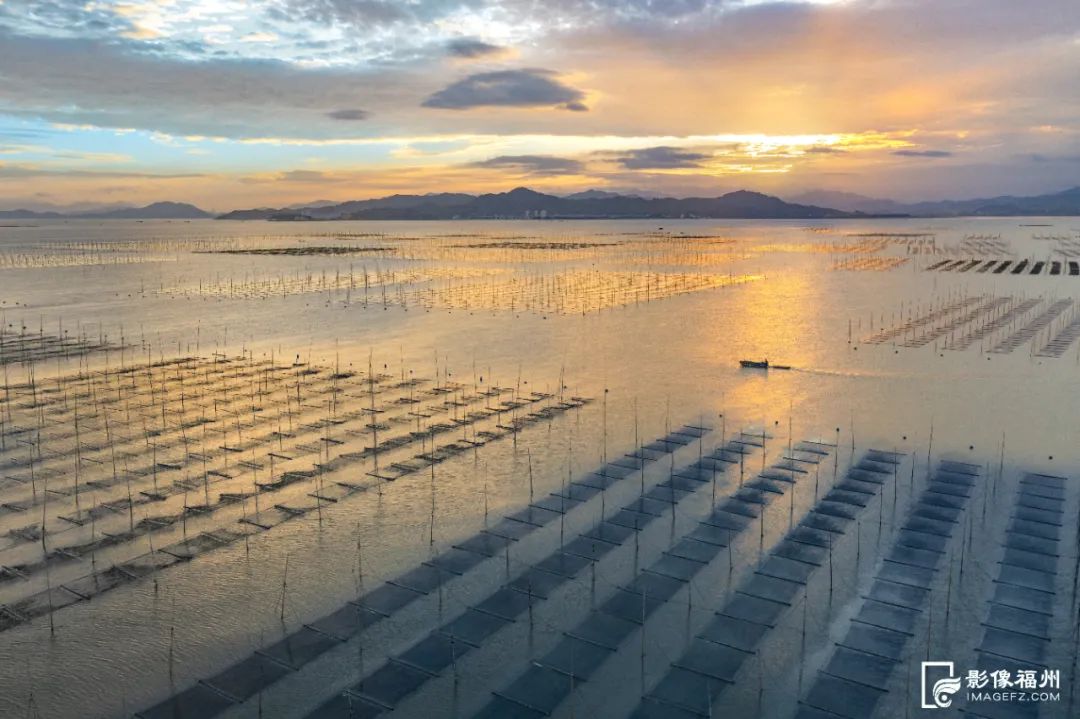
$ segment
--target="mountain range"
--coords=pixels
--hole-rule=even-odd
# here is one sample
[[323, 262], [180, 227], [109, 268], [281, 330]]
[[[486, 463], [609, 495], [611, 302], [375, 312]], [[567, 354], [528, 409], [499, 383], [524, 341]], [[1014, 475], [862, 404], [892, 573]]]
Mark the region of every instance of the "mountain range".
[[[548, 218], [557, 219], [626, 218], [821, 219], [878, 216], [944, 217], [969, 216], [1080, 216], [1080, 187], [1037, 196], [1002, 196], [989, 198], [904, 203], [847, 192], [815, 190], [783, 198], [742, 190], [715, 197], [672, 198], [639, 193], [627, 194], [592, 189], [563, 196], [542, 193], [521, 187], [507, 192], [475, 195], [463, 193], [397, 194], [380, 198], [342, 202], [321, 201], [283, 207], [235, 210], [216, 217], [231, 220], [435, 220], [509, 218]], [[34, 210], [19, 209], [0, 211], [0, 220], [23, 219], [203, 219], [215, 216], [189, 203], [157, 202], [144, 207], [54, 208]]]
[[1061, 192], [1029, 197], [1003, 196], [991, 198], [903, 203], [851, 193], [817, 190], [783, 199], [755, 192], [739, 191], [716, 197], [670, 198], [589, 190], [564, 196], [550, 195], [520, 187], [505, 193], [475, 195], [459, 193], [441, 193], [421, 195], [393, 195], [382, 198], [338, 203], [235, 211], [221, 215], [219, 219], [336, 220], [429, 220], [541, 217], [570, 219], [601, 218], [678, 218], [683, 217], [769, 219], [819, 219], [872, 216], [950, 217], [957, 216], [1080, 216], [1080, 186]]
[[49, 210], [45, 211], [21, 209], [7, 210], [0, 210], [0, 219], [101, 219], [203, 219], [213, 217], [213, 215], [191, 204], [174, 202], [156, 202], [143, 207], [131, 207], [125, 206], [107, 209], [64, 211]]
[[457, 193], [442, 193], [422, 195], [399, 195], [327, 206], [275, 209], [243, 210], [224, 214], [219, 219], [338, 220], [427, 220], [543, 217], [570, 219], [606, 218], [668, 218], [691, 217], [727, 218], [778, 218], [805, 219], [846, 217], [849, 213], [821, 207], [789, 203], [775, 197], [754, 192], [739, 191], [712, 198], [650, 198], [591, 190], [564, 197], [541, 193], [525, 188], [517, 188], [508, 192], [476, 195]]
[[867, 214], [901, 214], [920, 217], [983, 216], [1080, 216], [1080, 187], [1074, 187], [1060, 192], [1028, 197], [1006, 196], [961, 200], [928, 201], [912, 203], [901, 203], [890, 200], [874, 198], [847, 192], [825, 191], [812, 191], [789, 197], [790, 201], [831, 207], [846, 212], [859, 212]]

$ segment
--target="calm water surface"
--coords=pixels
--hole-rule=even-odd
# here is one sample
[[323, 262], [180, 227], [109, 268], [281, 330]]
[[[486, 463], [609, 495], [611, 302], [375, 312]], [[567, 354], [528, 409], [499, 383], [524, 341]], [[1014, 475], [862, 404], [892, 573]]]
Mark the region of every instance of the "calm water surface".
[[[535, 492], [546, 492], [599, 464], [605, 448], [614, 457], [682, 422], [715, 426], [705, 451], [738, 428], [755, 427], [770, 433], [769, 462], [793, 439], [820, 438], [840, 444], [840, 468], [869, 446], [916, 455], [916, 477], [925, 475], [927, 454], [967, 459], [1009, 479], [972, 528], [971, 577], [951, 599], [949, 622], [911, 651], [977, 644], [1000, 531], [1019, 467], [1074, 477], [1078, 464], [1080, 351], [1075, 344], [1057, 358], [1034, 355], [1077, 314], [1074, 304], [1010, 352], [989, 352], [1058, 300], [1080, 300], [1079, 276], [1023, 274], [927, 269], [946, 259], [1068, 261], [1062, 238], [1077, 238], [1075, 221], [1001, 218], [819, 222], [697, 221], [381, 223], [67, 222], [0, 228], [0, 301], [7, 332], [83, 335], [137, 348], [36, 364], [34, 377], [44, 382], [79, 370], [152, 358], [249, 352], [255, 357], [381, 372], [519, 387], [595, 398], [589, 405], [438, 465], [433, 478], [424, 472], [355, 496], [310, 515], [55, 613], [53, 634], [45, 617], [0, 633], [0, 716], [22, 716], [33, 706], [45, 717], [128, 716], [340, 606], [357, 593], [359, 539], [365, 587], [373, 587], [430, 556], [472, 533], [494, 518], [528, 503], [530, 470]], [[499, 583], [505, 569], [496, 562], [470, 581], [449, 586], [440, 608], [432, 597], [303, 669], [229, 715], [300, 716], [410, 644], [442, 614], [446, 619]], [[802, 631], [793, 618], [761, 660], [768, 687], [741, 687], [726, 709], [790, 717], [799, 694], [798, 657], [804, 651], [808, 676], [816, 670], [851, 596], [890, 542], [875, 518], [857, 552], [838, 573], [836, 596], [809, 596], [810, 647], [800, 650]], [[539, 609], [530, 639], [519, 625], [468, 660], [457, 681], [443, 677], [401, 706], [402, 716], [468, 716], [589, 605], [587, 581], [556, 608]], [[996, 298], [1040, 303], [962, 350], [954, 348], [978, 320], [919, 347], [902, 346], [914, 332], [875, 345], [861, 340], [952, 302]], [[674, 638], [720, 606], [728, 578], [704, 578], [688, 609], [658, 615], [645, 674], [650, 686], [682, 648]], [[623, 716], [637, 703], [641, 646], [635, 646], [561, 711]], [[624, 557], [598, 573], [599, 593], [624, 580], [634, 560]], [[547, 528], [513, 560], [519, 569], [559, 540]], [[734, 573], [754, 565], [760, 546], [757, 537], [731, 559]], [[308, 255], [219, 254], [212, 251], [307, 247]], [[792, 371], [740, 370], [739, 359], [766, 358]], [[671, 537], [666, 528], [643, 537], [643, 552], [657, 554]], [[0, 584], [0, 603], [18, 600], [33, 582]], [[27, 559], [41, 547], [3, 549], [0, 565]], [[1063, 535], [1070, 569], [1076, 559], [1071, 518]], [[322, 247], [382, 248], [353, 254], [319, 255]], [[705, 512], [707, 497], [685, 508], [681, 523]], [[28, 379], [26, 364], [9, 365], [9, 383]], [[172, 528], [150, 538], [159, 547], [179, 539]], [[4, 533], [32, 521], [0, 515]], [[764, 547], [788, 526], [774, 517]], [[367, 465], [340, 471], [341, 478], [364, 478]], [[1067, 601], [1054, 620], [1068, 636]], [[647, 295], [625, 304], [631, 288], [643, 284]], [[904, 711], [903, 699], [879, 707], [879, 712]], [[282, 622], [282, 577], [288, 556], [288, 581]], [[1067, 667], [1072, 652], [1063, 645], [1054, 657]], [[49, 581], [86, 573], [86, 562]], [[205, 526], [232, 524], [238, 516], [222, 516]], [[896, 511], [890, 494], [883, 521]], [[634, 686], [615, 693], [620, 677]]]

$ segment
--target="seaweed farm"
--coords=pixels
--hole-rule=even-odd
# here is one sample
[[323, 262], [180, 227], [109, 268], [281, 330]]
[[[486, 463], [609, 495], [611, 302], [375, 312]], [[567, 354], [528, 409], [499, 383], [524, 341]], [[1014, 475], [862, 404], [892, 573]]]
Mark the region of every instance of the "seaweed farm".
[[64, 360], [110, 349], [118, 349], [102, 337], [94, 338], [89, 336], [83, 331], [77, 331], [76, 336], [71, 336], [69, 332], [62, 331], [57, 334], [46, 334], [42, 326], [38, 332], [31, 332], [23, 325], [17, 330], [6, 327], [0, 328], [0, 365], [20, 363], [26, 364], [49, 359]]
[[947, 303], [943, 301], [914, 316], [909, 313], [907, 320], [876, 332], [862, 340], [870, 344], [890, 343], [895, 346], [914, 348], [930, 346], [947, 350], [964, 350], [977, 346], [985, 353], [1007, 354], [1026, 346], [1039, 357], [1060, 357], [1070, 348], [1077, 337], [1077, 323], [1073, 299], [973, 296]]
[[[587, 400], [532, 392], [524, 395], [496, 386], [468, 393], [462, 386], [414, 377], [394, 382], [392, 377], [252, 361], [248, 359], [180, 359], [55, 378], [47, 388], [31, 383], [8, 386], [1, 412], [6, 418], [0, 449], [5, 455], [2, 520], [7, 527], [4, 549], [41, 545], [40, 557], [3, 567], [3, 580], [19, 579], [24, 593], [40, 574], [60, 583], [6, 604], [0, 630], [96, 595], [202, 553], [335, 504], [349, 496], [417, 472], [585, 404]], [[183, 540], [173, 546], [153, 548], [154, 532], [180, 524]], [[324, 479], [350, 465], [361, 470], [359, 479], [327, 485]], [[223, 527], [206, 520], [240, 506], [241, 516]], [[60, 576], [86, 570], [85, 557], [94, 570], [65, 584]], [[350, 398], [362, 406], [340, 415], [336, 409]], [[111, 566], [97, 568], [97, 553], [108, 549]], [[277, 500], [305, 489], [290, 505]], [[277, 406], [277, 414], [265, 412], [265, 405]], [[40, 521], [22, 524], [40, 512]]]
[[[299, 294], [326, 294], [331, 301], [347, 304], [357, 302], [365, 306], [370, 302], [385, 304], [391, 301], [401, 304], [405, 304], [404, 288], [418, 284], [428, 285], [441, 280], [464, 280], [501, 274], [500, 269], [434, 268], [399, 270], [350, 266], [344, 272], [339, 269], [330, 274], [325, 271], [318, 274], [296, 272], [292, 275], [263, 276], [222, 279], [218, 277], [209, 282], [200, 281], [198, 285], [164, 287], [154, 291], [161, 294], [191, 298], [222, 299], [266, 299]], [[288, 254], [284, 253], [259, 252], [256, 254]]]
[[0, 716], [170, 719], [345, 718], [879, 719], [923, 715], [1059, 719], [1080, 715], [1080, 442], [1080, 264], [1080, 233], [1063, 220], [937, 219], [793, 220], [505, 220], [436, 222], [37, 221], [0, 232]]

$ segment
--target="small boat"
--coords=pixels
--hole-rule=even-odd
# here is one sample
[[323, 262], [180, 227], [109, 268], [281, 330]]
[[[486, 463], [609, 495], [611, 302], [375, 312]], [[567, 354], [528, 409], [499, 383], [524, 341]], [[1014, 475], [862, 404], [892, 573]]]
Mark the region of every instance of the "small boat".
[[770, 364], [768, 360], [766, 359], [761, 361], [745, 360], [741, 360], [740, 363], [741, 367], [745, 368], [766, 369], [790, 370], [791, 366], [784, 365]]

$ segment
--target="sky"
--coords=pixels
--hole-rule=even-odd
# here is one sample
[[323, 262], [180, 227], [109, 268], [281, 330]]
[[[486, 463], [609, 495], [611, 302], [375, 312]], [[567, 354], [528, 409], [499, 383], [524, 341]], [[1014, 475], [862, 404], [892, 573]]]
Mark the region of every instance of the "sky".
[[906, 201], [1052, 192], [1080, 184], [1080, 3], [1075, 0], [518, 0], [129, 0], [0, 0], [0, 208], [140, 204], [161, 200], [187, 201], [212, 210], [362, 199], [400, 192], [500, 192], [520, 185], [558, 194], [595, 189], [679, 196], [713, 196], [744, 188], [792, 198], [808, 190], [838, 190]]

